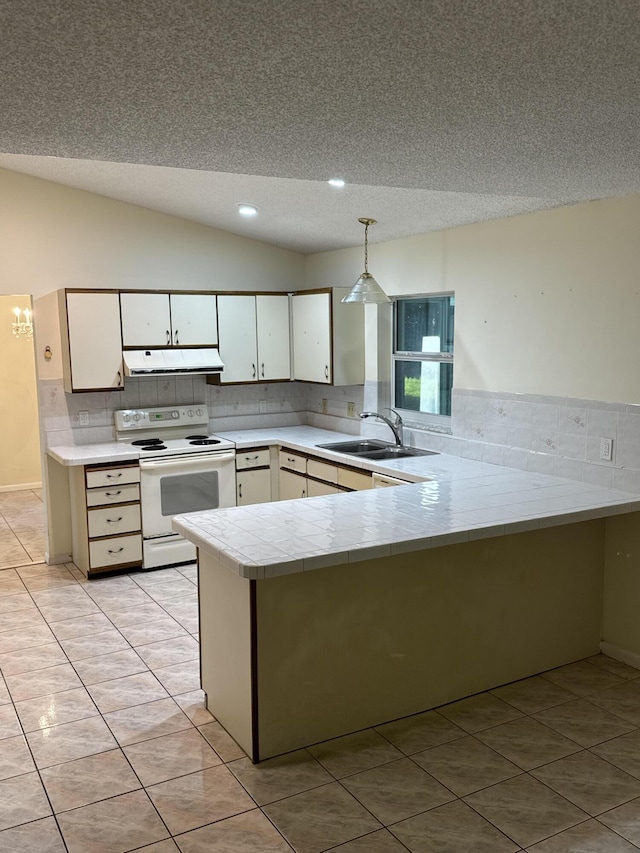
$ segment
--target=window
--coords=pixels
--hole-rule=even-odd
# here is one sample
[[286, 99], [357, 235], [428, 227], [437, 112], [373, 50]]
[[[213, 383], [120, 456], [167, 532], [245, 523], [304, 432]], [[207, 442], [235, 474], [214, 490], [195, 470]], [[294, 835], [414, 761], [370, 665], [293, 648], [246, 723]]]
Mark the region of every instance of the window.
[[451, 413], [451, 394], [453, 382], [453, 355], [455, 298], [453, 294], [435, 296], [423, 296], [396, 299], [394, 303], [393, 405], [407, 417], [414, 416], [414, 420], [437, 422], [441, 417], [449, 417]]

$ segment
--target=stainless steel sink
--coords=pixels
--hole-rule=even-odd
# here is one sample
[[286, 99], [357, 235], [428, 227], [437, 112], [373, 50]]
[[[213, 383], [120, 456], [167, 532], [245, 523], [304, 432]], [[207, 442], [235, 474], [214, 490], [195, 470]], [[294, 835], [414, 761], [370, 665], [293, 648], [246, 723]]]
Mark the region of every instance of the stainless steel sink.
[[358, 440], [338, 442], [316, 445], [317, 447], [372, 460], [388, 460], [414, 456], [437, 455], [437, 452], [395, 445], [373, 439], [360, 439]]
[[359, 455], [366, 452], [386, 449], [393, 446], [386, 442], [373, 439], [360, 439], [356, 440], [346, 441], [315, 445], [323, 449], [328, 449], [348, 454], [354, 454]]

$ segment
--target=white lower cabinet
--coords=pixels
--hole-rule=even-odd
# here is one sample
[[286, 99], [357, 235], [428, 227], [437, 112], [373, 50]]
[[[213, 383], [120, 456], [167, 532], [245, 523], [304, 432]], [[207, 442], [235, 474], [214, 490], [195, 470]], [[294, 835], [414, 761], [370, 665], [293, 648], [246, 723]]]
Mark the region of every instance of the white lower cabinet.
[[88, 576], [118, 569], [141, 566], [142, 558], [141, 515], [140, 506], [140, 466], [136, 463], [128, 464], [80, 466], [71, 469], [70, 481], [73, 522], [73, 561]]
[[270, 451], [268, 447], [245, 450], [236, 453], [236, 504], [240, 506], [268, 502], [272, 500], [270, 457]]
[[301, 474], [281, 468], [279, 474], [279, 500], [289, 500], [307, 497], [307, 478], [305, 474]]
[[279, 453], [279, 500], [335, 494], [341, 492], [373, 488], [371, 472], [359, 471], [315, 457], [307, 456], [282, 448]]

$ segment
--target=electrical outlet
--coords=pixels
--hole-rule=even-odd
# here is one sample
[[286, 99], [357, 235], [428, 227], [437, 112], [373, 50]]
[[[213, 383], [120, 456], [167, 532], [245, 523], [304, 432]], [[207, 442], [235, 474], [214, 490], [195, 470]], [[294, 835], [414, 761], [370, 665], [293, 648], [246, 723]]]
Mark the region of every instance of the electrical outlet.
[[609, 438], [602, 437], [600, 440], [600, 459], [606, 461], [612, 461], [613, 451], [613, 439]]
[[89, 426], [89, 411], [80, 411], [78, 415], [79, 419], [79, 426]]
[[267, 401], [265, 400], [260, 400], [259, 403], [259, 414], [263, 414], [267, 412]]
[[323, 414], [327, 414], [328, 408], [328, 401], [326, 398], [322, 398], [321, 403], [321, 413]]
[[347, 402], [347, 416], [350, 417], [355, 418], [356, 416], [356, 406], [354, 402]]

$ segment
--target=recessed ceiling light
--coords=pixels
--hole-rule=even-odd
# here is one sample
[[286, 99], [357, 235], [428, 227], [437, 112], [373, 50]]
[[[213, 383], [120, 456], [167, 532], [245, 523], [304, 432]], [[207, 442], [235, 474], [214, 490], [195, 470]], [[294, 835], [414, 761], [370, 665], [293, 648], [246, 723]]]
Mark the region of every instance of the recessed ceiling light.
[[238, 205], [238, 211], [240, 215], [247, 217], [252, 217], [258, 215], [258, 209], [253, 205], [242, 203]]
[[328, 183], [333, 187], [338, 188], [342, 188], [345, 186], [345, 182], [343, 179], [339, 178], [333, 178], [328, 180]]

